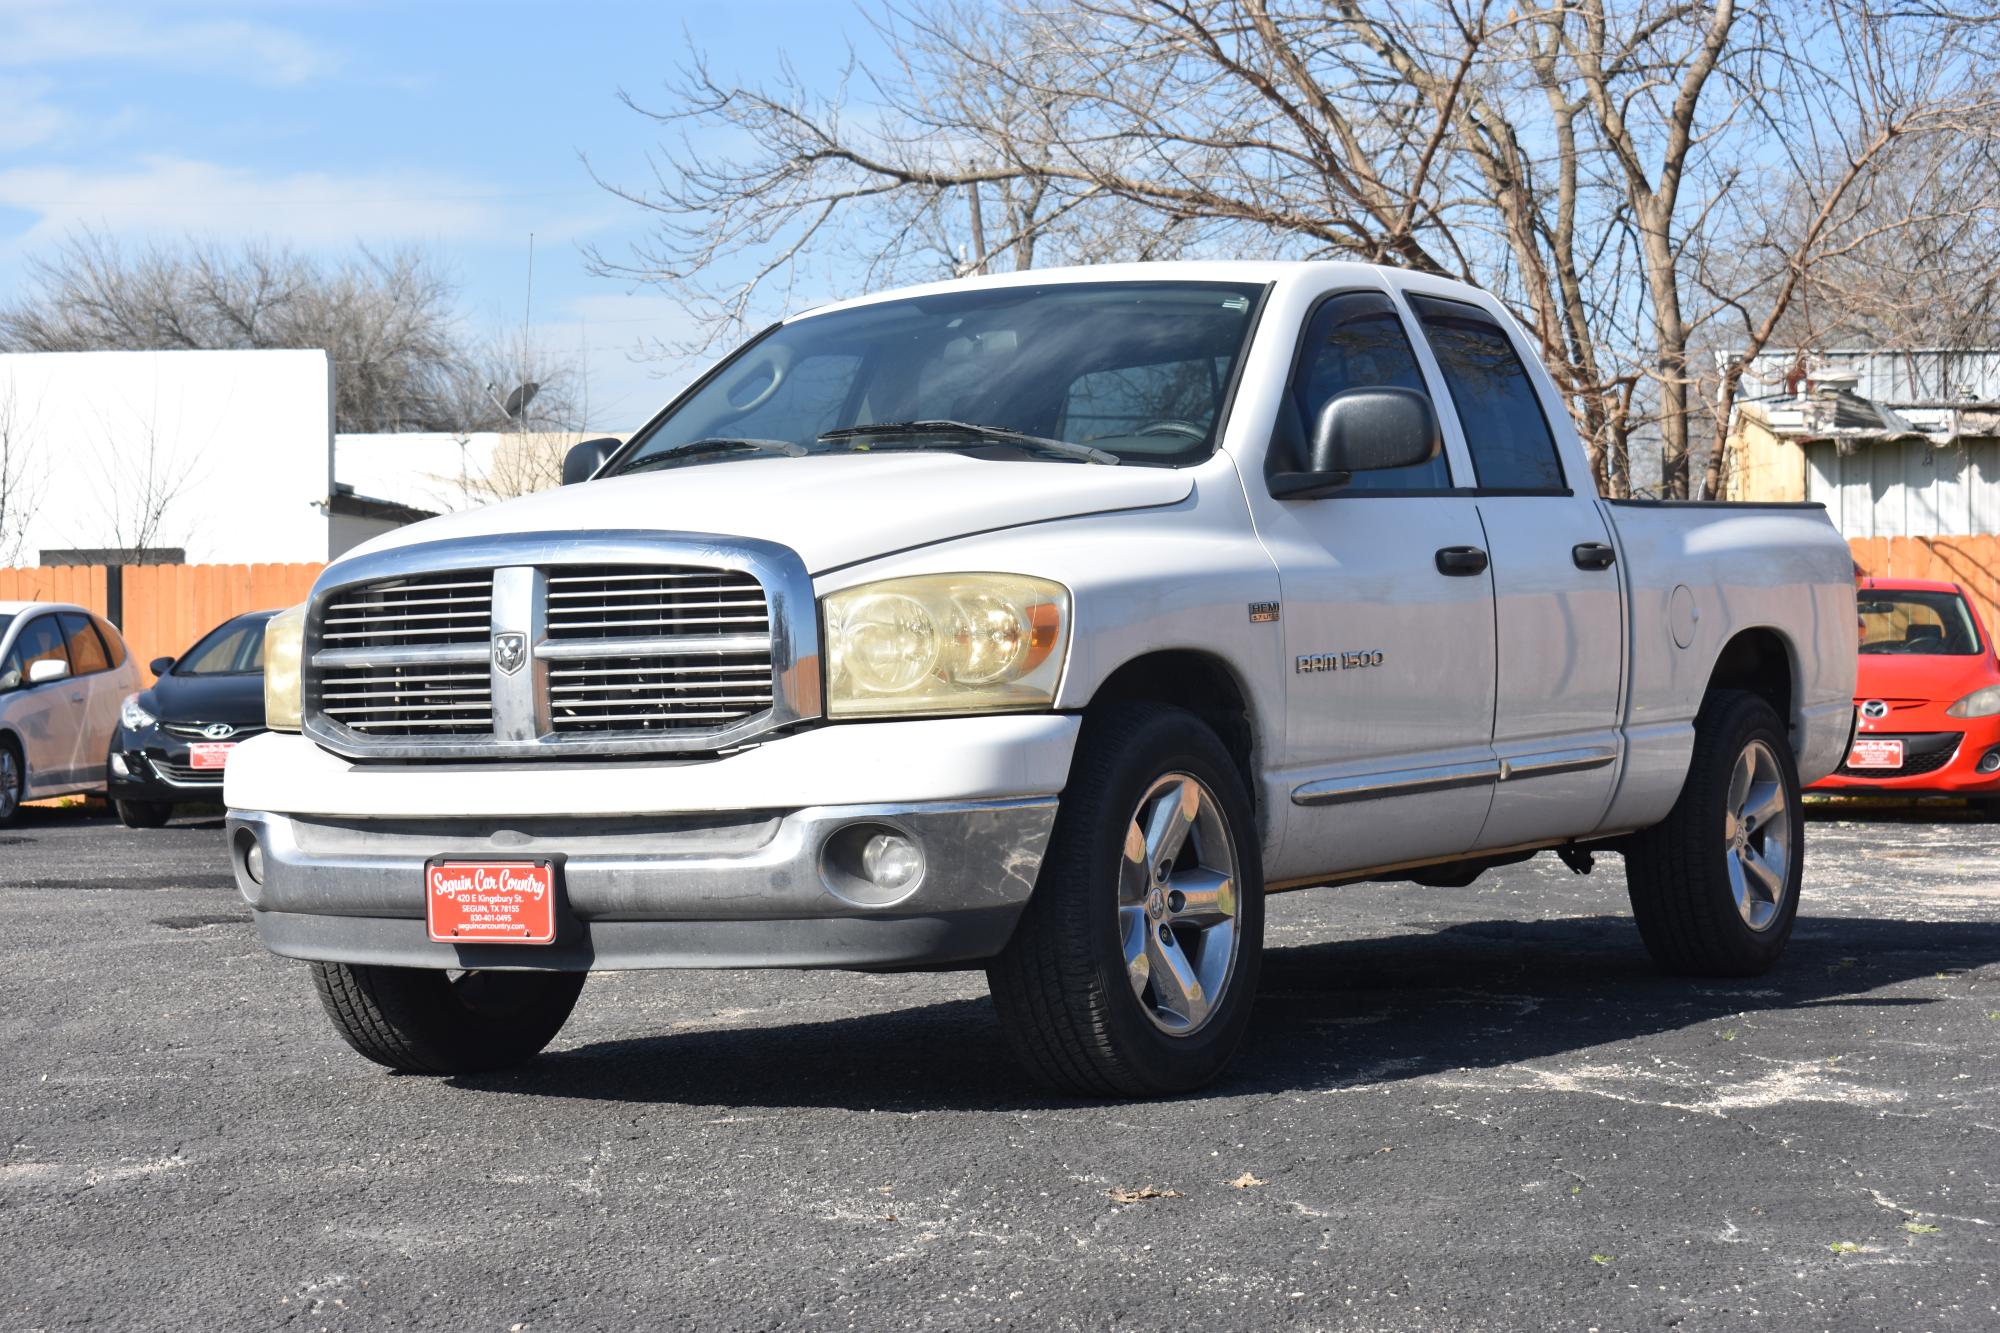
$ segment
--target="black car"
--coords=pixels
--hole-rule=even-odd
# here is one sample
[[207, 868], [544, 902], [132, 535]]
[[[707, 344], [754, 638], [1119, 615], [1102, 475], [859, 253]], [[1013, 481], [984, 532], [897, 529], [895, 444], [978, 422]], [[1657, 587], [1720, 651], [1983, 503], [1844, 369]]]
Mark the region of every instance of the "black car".
[[215, 803], [221, 799], [224, 761], [229, 747], [264, 730], [263, 653], [265, 624], [276, 610], [243, 614], [217, 627], [179, 658], [158, 658], [151, 665], [156, 684], [124, 700], [108, 759], [107, 788], [123, 823], [134, 828], [161, 827], [179, 802]]

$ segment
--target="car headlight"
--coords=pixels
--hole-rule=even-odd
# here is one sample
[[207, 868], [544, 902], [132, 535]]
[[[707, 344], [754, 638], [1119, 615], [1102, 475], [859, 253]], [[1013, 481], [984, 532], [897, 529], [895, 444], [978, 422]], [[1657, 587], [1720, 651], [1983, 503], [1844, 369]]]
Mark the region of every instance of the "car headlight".
[[983, 573], [908, 577], [863, 585], [828, 595], [822, 601], [827, 639], [828, 715], [846, 717], [1034, 710], [1052, 706], [1060, 679], [1069, 614], [1069, 594], [1061, 584], [1028, 576]]
[[297, 732], [301, 729], [302, 703], [301, 663], [306, 606], [302, 604], [279, 613], [266, 623], [264, 647], [264, 698], [266, 727], [274, 731]]
[[154, 725], [157, 720], [156, 716], [144, 708], [140, 703], [141, 694], [135, 693], [125, 698], [120, 707], [119, 720], [122, 728], [133, 731], [143, 730]]
[[1946, 710], [1948, 716], [1960, 718], [1977, 718], [2000, 714], [2000, 684], [1981, 688], [1963, 697]]

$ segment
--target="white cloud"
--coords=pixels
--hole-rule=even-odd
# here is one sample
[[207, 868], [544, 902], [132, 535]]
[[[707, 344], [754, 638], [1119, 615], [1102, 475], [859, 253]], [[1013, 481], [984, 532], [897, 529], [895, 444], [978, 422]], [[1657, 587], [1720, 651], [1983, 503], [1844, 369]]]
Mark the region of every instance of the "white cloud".
[[0, 151], [17, 151], [45, 143], [65, 131], [70, 125], [69, 115], [45, 99], [53, 86], [51, 80], [18, 78], [0, 81]]
[[340, 63], [336, 54], [282, 28], [243, 19], [189, 20], [129, 6], [111, 7], [78, 4], [71, 0], [17, 0], [0, 6], [0, 67], [29, 68], [68, 63], [137, 64], [235, 76], [249, 82], [282, 85], [303, 83], [331, 71]]
[[274, 237], [304, 245], [345, 244], [355, 241], [463, 239], [497, 234], [500, 224], [490, 190], [431, 172], [400, 171], [345, 175], [315, 170], [268, 176], [243, 168], [171, 157], [151, 157], [130, 168], [24, 167], [0, 170], [0, 206], [31, 213], [38, 220], [13, 242], [33, 248], [85, 226], [117, 235], [143, 234]]

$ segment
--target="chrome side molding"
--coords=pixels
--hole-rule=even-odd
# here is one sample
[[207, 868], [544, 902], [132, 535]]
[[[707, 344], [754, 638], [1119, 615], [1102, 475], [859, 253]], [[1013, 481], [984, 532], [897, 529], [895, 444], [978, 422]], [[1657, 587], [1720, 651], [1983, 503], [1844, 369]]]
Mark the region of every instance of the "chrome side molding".
[[1617, 749], [1609, 746], [1589, 746], [1522, 756], [1358, 775], [1314, 781], [1297, 786], [1292, 793], [1293, 804], [1306, 807], [1323, 806], [1500, 783], [1506, 781], [1583, 771], [1608, 766], [1617, 759]]

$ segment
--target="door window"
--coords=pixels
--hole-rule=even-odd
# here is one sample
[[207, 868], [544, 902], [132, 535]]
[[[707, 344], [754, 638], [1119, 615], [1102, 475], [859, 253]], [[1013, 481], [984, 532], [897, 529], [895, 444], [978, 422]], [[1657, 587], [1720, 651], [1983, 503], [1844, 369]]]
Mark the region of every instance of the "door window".
[[1481, 488], [1561, 491], [1565, 484], [1553, 436], [1533, 385], [1505, 330], [1484, 311], [1465, 303], [1411, 294], [1408, 299], [1424, 330], [1450, 392]]
[[0, 665], [0, 691], [25, 687], [29, 670], [35, 663], [44, 660], [69, 660], [57, 616], [45, 614], [28, 621], [21, 627], [6, 662]]
[[59, 616], [74, 674], [79, 676], [109, 669], [110, 663], [105, 648], [87, 617], [72, 613], [63, 613]]
[[[1428, 395], [1428, 388], [1393, 303], [1382, 292], [1365, 290], [1336, 294], [1321, 302], [1310, 317], [1288, 399], [1293, 415], [1292, 426], [1300, 453], [1310, 447], [1311, 432], [1325, 403], [1340, 393], [1356, 388], [1397, 387]], [[1353, 491], [1450, 488], [1451, 482], [1446, 458], [1441, 452], [1428, 461], [1406, 467], [1356, 472], [1344, 490]]]
[[126, 651], [122, 638], [116, 629], [102, 618], [93, 614], [91, 620], [106, 648], [110, 667], [115, 668], [122, 665], [126, 659]]

